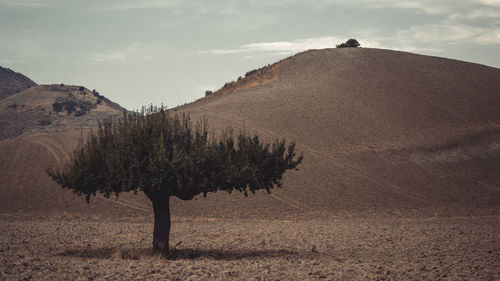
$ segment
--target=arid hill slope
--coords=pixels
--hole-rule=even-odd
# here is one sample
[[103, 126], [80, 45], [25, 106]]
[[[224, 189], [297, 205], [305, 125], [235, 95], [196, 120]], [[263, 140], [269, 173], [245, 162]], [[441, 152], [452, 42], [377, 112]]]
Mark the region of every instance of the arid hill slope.
[[62, 212], [107, 213], [114, 212], [122, 214], [128, 210], [135, 210], [128, 207], [123, 209], [120, 204], [109, 205], [108, 200], [103, 198], [98, 199], [91, 205], [87, 205], [83, 199], [61, 189], [47, 175], [44, 169], [58, 164], [67, 159], [78, 142], [82, 134], [86, 134], [90, 128], [95, 127], [99, 120], [110, 118], [121, 118], [124, 108], [97, 93], [80, 86], [58, 85], [41, 85], [35, 86], [0, 100], [0, 212], [10, 211], [55, 212]]
[[[213, 95], [177, 109], [199, 117], [205, 116], [214, 127], [231, 125], [272, 138], [283, 137], [296, 142], [306, 158], [300, 171], [289, 173], [284, 189], [276, 191], [273, 196], [238, 201], [244, 211], [271, 206], [288, 207], [300, 212], [307, 210], [363, 214], [371, 213], [434, 214], [466, 214], [472, 210], [480, 212], [497, 212], [500, 205], [500, 104], [500, 70], [486, 66], [453, 60], [385, 50], [344, 48], [307, 51], [289, 59], [279, 68], [277, 80], [230, 94]], [[222, 202], [211, 205], [217, 208], [230, 204], [220, 196]], [[194, 208], [197, 203], [187, 202]]]
[[38, 85], [27, 77], [20, 73], [14, 72], [13, 70], [6, 68], [0, 67], [0, 100], [18, 92], [22, 91], [27, 88]]
[[123, 114], [123, 108], [97, 93], [80, 86], [71, 86], [70, 85], [45, 85], [35, 86], [0, 100], [0, 140], [8, 138], [16, 137], [22, 134], [42, 133], [59, 132], [91, 127], [96, 125], [98, 121], [112, 116], [119, 117]]
[[[173, 110], [178, 113], [187, 112], [195, 119], [206, 117], [213, 128], [223, 128], [229, 125], [262, 135], [267, 141], [282, 137], [296, 142], [305, 159], [299, 171], [287, 173], [283, 189], [275, 189], [271, 195], [260, 193], [245, 198], [242, 194], [216, 193], [190, 201], [173, 200], [172, 213], [179, 216], [254, 217], [282, 217], [309, 214], [343, 216], [391, 215], [412, 216], [498, 214], [500, 203], [500, 70], [472, 63], [386, 50], [345, 48], [307, 51], [282, 61], [278, 67], [270, 66], [275, 77], [265, 76], [259, 85], [257, 76], [247, 79], [252, 83], [244, 86], [245, 79], [233, 84], [231, 91], [220, 92]], [[125, 196], [114, 202], [107, 202], [98, 196], [89, 206], [84, 205], [84, 199], [65, 192], [53, 184], [44, 173], [44, 167], [54, 163], [71, 150], [71, 143], [76, 144], [78, 131], [73, 130], [74, 137], [51, 134], [47, 136], [27, 135], [18, 139], [0, 141], [2, 180], [0, 186], [2, 211], [23, 210], [45, 210], [79, 212], [150, 214], [148, 201], [142, 196]], [[15, 193], [17, 200], [8, 200]]]

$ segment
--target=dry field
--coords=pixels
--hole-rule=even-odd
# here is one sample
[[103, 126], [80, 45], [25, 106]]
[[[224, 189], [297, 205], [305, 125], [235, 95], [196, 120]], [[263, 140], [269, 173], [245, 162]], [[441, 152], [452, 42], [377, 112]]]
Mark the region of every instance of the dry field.
[[143, 219], [80, 217], [74, 214], [28, 217], [4, 213], [0, 218], [0, 279], [7, 280], [230, 280], [500, 280], [500, 218], [496, 216], [482, 217], [402, 218], [369, 218], [361, 219], [331, 218], [291, 220], [238, 220], [173, 218], [171, 241], [172, 254], [168, 260], [151, 254], [152, 219], [147, 217]]

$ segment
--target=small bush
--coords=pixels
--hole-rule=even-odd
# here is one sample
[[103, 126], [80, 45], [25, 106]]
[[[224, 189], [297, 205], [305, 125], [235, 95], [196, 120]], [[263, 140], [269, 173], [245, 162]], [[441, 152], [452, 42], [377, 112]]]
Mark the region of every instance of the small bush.
[[52, 106], [53, 106], [53, 110], [56, 112], [61, 112], [64, 108], [64, 104], [59, 102], [54, 102]]
[[72, 101], [68, 101], [64, 103], [64, 108], [66, 111], [68, 115], [72, 113], [76, 108], [77, 106], [76, 102]]
[[342, 48], [351, 47], [355, 48], [360, 47], [360, 43], [355, 39], [350, 39], [343, 43], [335, 46], [338, 48]]
[[214, 93], [210, 90], [206, 90], [205, 92], [205, 96], [209, 96], [210, 95]]
[[86, 113], [87, 112], [83, 109], [81, 109], [76, 111], [75, 111], [74, 115], [75, 117], [79, 117], [85, 115]]
[[52, 122], [52, 120], [47, 119], [43, 119], [39, 121], [39, 125], [42, 126], [47, 126], [51, 124]]
[[75, 112], [75, 116], [81, 116], [85, 114], [93, 108], [96, 106], [92, 104], [92, 103], [88, 101], [72, 100], [58, 100], [52, 105], [55, 112], [59, 112], [66, 111], [68, 115], [74, 112]]
[[80, 86], [79, 89], [80, 92], [84, 92], [85, 88], [82, 86]]
[[258, 70], [259, 69], [256, 69], [246, 72], [245, 77], [247, 77], [257, 72]]

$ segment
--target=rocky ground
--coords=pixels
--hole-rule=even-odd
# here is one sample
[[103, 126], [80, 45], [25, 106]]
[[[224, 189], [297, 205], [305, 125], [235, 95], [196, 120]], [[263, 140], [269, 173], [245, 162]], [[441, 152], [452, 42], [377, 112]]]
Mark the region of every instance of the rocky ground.
[[361, 219], [331, 218], [291, 220], [234, 220], [173, 218], [171, 241], [172, 254], [167, 260], [151, 254], [152, 230], [152, 217], [141, 219], [82, 217], [73, 214], [31, 217], [3, 213], [0, 217], [0, 280], [7, 280], [230, 280], [465, 280], [500, 280], [500, 218], [495, 216], [485, 217], [419, 218], [367, 218]]

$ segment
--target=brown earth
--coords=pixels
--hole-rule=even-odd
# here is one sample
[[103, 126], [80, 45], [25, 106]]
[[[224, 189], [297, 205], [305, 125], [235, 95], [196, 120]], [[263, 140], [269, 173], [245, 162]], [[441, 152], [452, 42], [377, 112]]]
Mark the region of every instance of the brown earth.
[[177, 218], [173, 219], [171, 236], [172, 254], [168, 260], [151, 254], [152, 220], [130, 220], [103, 218], [76, 217], [72, 213], [40, 219], [2, 216], [0, 222], [0, 279], [5, 280], [360, 280], [498, 280], [500, 276], [499, 217], [420, 218], [414, 219], [392, 218], [353, 219], [333, 218], [322, 220], [230, 220], [194, 218]]
[[[231, 126], [260, 134], [269, 140], [280, 137], [296, 142], [305, 159], [298, 172], [287, 174], [285, 188], [274, 192], [275, 197], [258, 198], [258, 206], [250, 200], [243, 204], [245, 210], [275, 206], [277, 214], [286, 207], [298, 213], [308, 210], [363, 215], [369, 213], [409, 216], [451, 215], [476, 213], [497, 215], [500, 204], [500, 85], [500, 70], [471, 63], [386, 50], [345, 48], [309, 51], [295, 56], [280, 67], [277, 80], [235, 93], [206, 98], [177, 109], [177, 112], [188, 112], [195, 118], [207, 118], [213, 127]], [[231, 205], [221, 196], [217, 205]], [[191, 209], [198, 209], [195, 202], [189, 202]]]
[[272, 68], [276, 77], [235, 82], [238, 91], [218, 93], [172, 110], [177, 113], [188, 112], [195, 119], [206, 117], [213, 128], [231, 127], [257, 133], [269, 141], [279, 137], [294, 141], [305, 159], [299, 171], [288, 172], [283, 189], [275, 189], [271, 195], [260, 193], [245, 198], [242, 194], [216, 193], [190, 201], [172, 200], [173, 225], [172, 232], [173, 260], [162, 260], [150, 254], [152, 223], [150, 202], [142, 195], [125, 194], [117, 200], [95, 196], [89, 206], [85, 200], [57, 187], [46, 175], [45, 168], [63, 161], [77, 142], [81, 130], [75, 127], [50, 133], [28, 132], [21, 137], [0, 141], [0, 211], [2, 264], [0, 279], [106, 279], [291, 279], [400, 280], [404, 279], [499, 280], [500, 141], [500, 70], [471, 63], [386, 50], [345, 48], [308, 51], [295, 56]]
[[8, 68], [4, 68], [0, 66], [0, 100], [14, 94], [22, 91], [30, 87], [38, 85], [27, 77], [20, 73], [18, 73]]
[[45, 85], [35, 86], [0, 100], [0, 140], [10, 138], [14, 138], [26, 134], [33, 134], [40, 133], [49, 134], [55, 132], [65, 132], [84, 129], [96, 126], [98, 120], [109, 118], [120, 118], [123, 114], [123, 108], [117, 104], [110, 101], [96, 92], [92, 92], [82, 86], [62, 85]]

